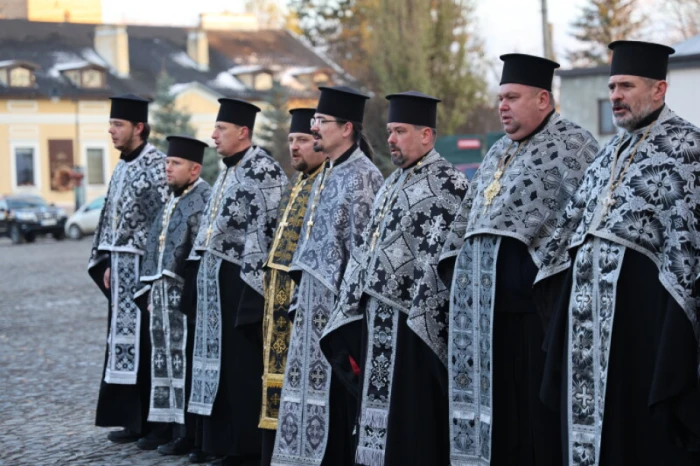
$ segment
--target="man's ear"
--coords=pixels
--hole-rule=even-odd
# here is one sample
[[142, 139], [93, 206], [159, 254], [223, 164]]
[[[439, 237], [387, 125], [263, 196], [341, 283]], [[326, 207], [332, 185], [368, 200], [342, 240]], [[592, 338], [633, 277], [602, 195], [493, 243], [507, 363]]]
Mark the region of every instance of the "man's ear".
[[143, 122], [139, 122], [134, 125], [134, 134], [140, 136], [141, 136], [145, 126]]

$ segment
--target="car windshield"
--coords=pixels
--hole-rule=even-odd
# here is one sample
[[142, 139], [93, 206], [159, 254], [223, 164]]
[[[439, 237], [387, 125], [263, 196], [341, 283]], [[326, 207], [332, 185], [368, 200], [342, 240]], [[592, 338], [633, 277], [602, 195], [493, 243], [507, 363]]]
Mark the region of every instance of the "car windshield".
[[47, 203], [42, 199], [38, 197], [24, 197], [20, 198], [8, 198], [7, 202], [10, 209], [21, 209], [42, 207], [46, 207]]
[[100, 209], [104, 206], [105, 198], [103, 197], [99, 197], [101, 198], [96, 199], [89, 204], [86, 208], [86, 210], [91, 210]]

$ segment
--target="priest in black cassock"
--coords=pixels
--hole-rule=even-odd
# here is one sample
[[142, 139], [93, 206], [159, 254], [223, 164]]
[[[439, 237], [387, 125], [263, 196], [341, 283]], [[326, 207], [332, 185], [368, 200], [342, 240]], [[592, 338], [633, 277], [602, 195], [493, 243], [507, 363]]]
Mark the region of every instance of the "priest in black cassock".
[[399, 168], [389, 176], [375, 198], [370, 221], [364, 233], [362, 246], [353, 250], [342, 281], [339, 297], [320, 345], [330, 361], [338, 361], [337, 353], [347, 352], [359, 363], [360, 375], [356, 389], [360, 400], [360, 411], [356, 426], [357, 438], [356, 464], [372, 466], [417, 466], [449, 464], [449, 436], [447, 382], [447, 330], [450, 291], [437, 274], [438, 260], [450, 227], [458, 212], [468, 186], [467, 178], [435, 150], [438, 99], [412, 91], [386, 96], [390, 100], [387, 129], [392, 161]]
[[[330, 317], [340, 286], [341, 279], [353, 251], [362, 245], [362, 232], [367, 224], [376, 192], [382, 184], [383, 176], [369, 158], [369, 150], [361, 128], [367, 96], [347, 87], [320, 87], [321, 95], [311, 127], [315, 139], [314, 148], [326, 155], [328, 161], [324, 170], [315, 181], [298, 243], [290, 269], [290, 274], [297, 284], [290, 312], [294, 322], [287, 358], [272, 465], [344, 466], [353, 464], [352, 432], [357, 401], [345, 386], [345, 380], [333, 371], [320, 349], [319, 340]], [[350, 361], [345, 354], [346, 367], [351, 375]]]
[[674, 52], [670, 47], [646, 42], [618, 41], [609, 45], [613, 54], [608, 86], [614, 122], [621, 130], [606, 144], [588, 169], [579, 188], [571, 200], [547, 250], [546, 267], [540, 271], [540, 280], [568, 268], [563, 295], [549, 330], [546, 374], [541, 397], [552, 407], [561, 409], [564, 463], [573, 466], [687, 466], [700, 464], [700, 391], [698, 387], [700, 336], [698, 280], [700, 273], [700, 129], [675, 114], [665, 103], [668, 56]]
[[289, 309], [295, 285], [289, 274], [289, 268], [299, 240], [301, 229], [314, 182], [325, 166], [325, 156], [322, 152], [314, 150], [314, 139], [311, 133], [311, 120], [314, 116], [315, 108], [297, 108], [290, 110], [291, 120], [288, 138], [291, 166], [298, 172], [286, 190], [280, 203], [274, 240], [265, 267], [265, 311], [263, 323], [264, 360], [264, 370], [262, 380], [262, 402], [259, 428], [263, 429], [263, 445], [261, 466], [270, 466], [274, 446], [283, 381], [292, 327], [289, 317]]
[[187, 436], [186, 423], [192, 424], [193, 416], [186, 414], [186, 378], [191, 361], [191, 350], [187, 350], [187, 342], [191, 348], [194, 338], [194, 319], [188, 319], [181, 311], [181, 300], [185, 282], [185, 264], [197, 235], [202, 214], [209, 199], [211, 188], [200, 176], [206, 143], [189, 137], [181, 136], [167, 136], [168, 148], [166, 162], [166, 175], [170, 196], [151, 226], [141, 269], [142, 288], [135, 295], [142, 312], [150, 312], [150, 330], [152, 347], [151, 368], [151, 391], [149, 421], [167, 423], [169, 428], [158, 438], [145, 437], [136, 442], [139, 448], [147, 450], [157, 449], [161, 454], [182, 455], [189, 453], [194, 445], [194, 439]]
[[559, 65], [544, 58], [519, 54], [501, 55], [504, 64], [499, 95], [499, 112], [506, 135], [490, 149], [473, 179], [459, 215], [446, 242], [441, 262], [446, 277], [453, 266], [451, 293], [448, 347], [450, 452], [451, 465], [536, 466], [554, 466], [561, 464], [558, 417], [539, 400], [539, 393], [545, 357], [542, 349], [545, 323], [538, 314], [537, 300], [533, 290], [536, 274], [542, 265], [543, 249], [567, 203], [598, 150], [598, 144], [590, 133], [556, 113], [550, 90], [554, 71]]
[[149, 227], [167, 199], [168, 194], [165, 172], [165, 155], [147, 142], [150, 129], [148, 122], [148, 101], [132, 94], [112, 97], [109, 132], [115, 147], [122, 152], [110, 181], [105, 202], [94, 237], [88, 268], [90, 276], [105, 295], [109, 303], [106, 356], [96, 415], [96, 425], [103, 427], [119, 426], [124, 430], [109, 432], [108, 439], [116, 443], [132, 442], [148, 434], [158, 435], [163, 426], [155, 426], [147, 422], [150, 392], [150, 366], [151, 354], [148, 315], [138, 308], [134, 295], [141, 286], [139, 282], [141, 257], [145, 254]]
[[205, 210], [190, 259], [198, 263], [196, 283], [196, 327], [192, 365], [192, 385], [188, 411], [202, 416], [202, 451], [219, 458], [213, 464], [257, 464], [261, 450], [261, 432], [258, 426], [261, 397], [260, 383], [263, 369], [262, 320], [264, 307], [263, 292], [263, 266], [272, 243], [280, 197], [287, 184], [287, 178], [278, 163], [260, 148], [250, 145], [258, 107], [242, 100], [225, 98], [219, 100], [221, 105], [212, 137], [225, 166], [213, 187], [210, 200]]

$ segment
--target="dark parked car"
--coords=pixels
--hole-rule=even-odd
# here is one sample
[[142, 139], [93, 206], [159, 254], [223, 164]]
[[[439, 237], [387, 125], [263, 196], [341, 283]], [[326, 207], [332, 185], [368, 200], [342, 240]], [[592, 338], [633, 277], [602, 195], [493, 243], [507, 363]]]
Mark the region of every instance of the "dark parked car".
[[12, 195], [8, 196], [0, 196], [0, 237], [8, 236], [15, 245], [25, 241], [33, 242], [37, 235], [51, 234], [55, 239], [60, 240], [65, 238], [64, 226], [67, 219], [66, 213], [63, 209], [47, 204], [45, 200], [38, 196], [30, 195]]

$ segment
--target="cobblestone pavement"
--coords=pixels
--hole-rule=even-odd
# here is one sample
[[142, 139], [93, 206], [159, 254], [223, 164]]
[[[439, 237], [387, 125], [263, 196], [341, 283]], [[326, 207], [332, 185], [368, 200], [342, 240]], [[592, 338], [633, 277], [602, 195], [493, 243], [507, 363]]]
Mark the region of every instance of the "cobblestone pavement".
[[27, 465], [189, 465], [183, 457], [173, 460], [153, 452], [140, 451], [134, 444], [115, 445], [105, 439], [108, 431], [94, 426], [95, 409], [103, 362], [106, 327], [106, 301], [87, 275], [86, 266], [92, 238], [60, 242], [39, 238], [36, 243], [15, 246], [0, 238], [0, 466]]

